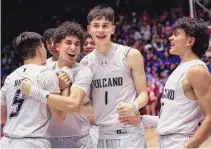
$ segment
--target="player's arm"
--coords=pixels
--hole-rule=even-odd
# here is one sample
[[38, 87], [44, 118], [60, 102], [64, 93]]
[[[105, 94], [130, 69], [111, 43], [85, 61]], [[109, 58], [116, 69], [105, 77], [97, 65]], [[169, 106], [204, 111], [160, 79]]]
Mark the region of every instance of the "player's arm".
[[91, 101], [88, 102], [84, 104], [81, 104], [79, 109], [79, 113], [82, 114], [86, 114], [91, 117], [93, 117], [94, 113], [94, 111], [93, 106]]
[[121, 104], [118, 106], [117, 107], [118, 113], [121, 115], [130, 116], [127, 114], [129, 114], [135, 110], [138, 114], [138, 110], [147, 104], [148, 100], [148, 95], [146, 89], [146, 78], [144, 70], [144, 66], [143, 59], [141, 54], [138, 50], [134, 49], [132, 49], [128, 52], [127, 59], [127, 63], [129, 67], [131, 70], [134, 81], [135, 86], [138, 96], [136, 99], [134, 103], [130, 104], [126, 103]]
[[132, 115], [129, 116], [131, 117], [123, 117], [119, 116], [119, 121], [125, 125], [131, 124], [134, 125], [139, 125], [142, 121], [143, 125], [147, 126], [151, 126], [156, 127], [159, 119], [159, 116], [143, 115], [136, 114], [132, 114]]
[[67, 112], [74, 113], [78, 112], [81, 102], [87, 93], [88, 93], [89, 87], [91, 83], [93, 75], [90, 69], [84, 69], [81, 71], [79, 71], [78, 76], [75, 80], [70, 89], [70, 95], [69, 97], [65, 97], [60, 95], [56, 95], [51, 93], [49, 93], [49, 91], [37, 88], [33, 86], [26, 80], [23, 81], [21, 85], [22, 86], [21, 89], [22, 94], [29, 96], [31, 96], [37, 98], [42, 99], [42, 101], [50, 106], [62, 111]]
[[[55, 94], [60, 95], [60, 93], [64, 96], [68, 96], [69, 92], [69, 85], [70, 81], [66, 74], [67, 73], [62, 72], [58, 72], [56, 76], [56, 73], [53, 71], [47, 71], [42, 74], [41, 75], [39, 79], [42, 80], [43, 84], [43, 88], [50, 92]], [[49, 109], [52, 117], [54, 118], [56, 122], [60, 124], [64, 121], [66, 117], [66, 113], [53, 107], [49, 106], [48, 107]], [[68, 89], [64, 89], [65, 86]], [[60, 90], [60, 89], [62, 89], [61, 93]]]
[[[82, 105], [82, 101], [88, 93], [89, 91], [90, 85], [92, 81], [93, 75], [91, 71], [88, 67], [83, 67], [74, 77], [74, 82], [71, 87], [70, 90], [70, 96], [65, 99], [60, 98], [61, 101], [62, 99], [62, 102], [60, 102], [56, 105], [55, 105], [56, 99], [56, 97], [54, 100], [54, 97], [50, 95], [48, 99], [50, 99], [48, 102], [48, 104], [51, 104], [56, 106], [62, 110], [67, 112], [76, 113], [80, 112], [80, 106]], [[58, 104], [60, 104], [60, 107], [59, 106]]]
[[204, 67], [200, 66], [194, 66], [188, 71], [187, 76], [188, 81], [190, 84], [193, 90], [198, 102], [202, 112], [204, 116], [204, 119], [200, 126], [192, 138], [186, 143], [184, 147], [187, 148], [198, 148], [211, 134], [211, 90], [211, 78], [210, 74]]
[[[52, 116], [58, 124], [62, 124], [64, 121], [66, 117], [66, 115], [67, 113], [62, 111], [50, 106], [48, 106], [51, 114]], [[67, 96], [65, 97], [69, 96], [69, 88], [70, 87], [66, 88], [63, 90], [62, 89], [61, 95], [63, 96]], [[57, 95], [59, 95], [58, 93]]]
[[143, 107], [147, 104], [148, 100], [148, 95], [146, 89], [147, 89], [146, 84], [146, 77], [144, 69], [144, 65], [143, 58], [141, 54], [138, 50], [134, 49], [131, 49], [128, 54], [128, 59], [127, 57], [128, 64], [131, 68], [132, 73], [134, 80], [135, 85], [138, 95], [136, 101], [135, 101], [139, 109]]
[[5, 83], [3, 87], [2, 87], [0, 91], [1, 95], [1, 125], [4, 125], [6, 123], [7, 119], [7, 111], [6, 96], [6, 80]]
[[47, 103], [48, 105], [53, 107], [57, 109], [65, 112], [76, 113], [79, 111], [79, 107], [83, 98], [84, 98], [86, 94], [82, 89], [75, 87], [71, 87], [70, 91], [70, 95], [69, 97], [59, 96], [61, 95], [51, 94], [50, 92], [48, 99], [47, 98]]

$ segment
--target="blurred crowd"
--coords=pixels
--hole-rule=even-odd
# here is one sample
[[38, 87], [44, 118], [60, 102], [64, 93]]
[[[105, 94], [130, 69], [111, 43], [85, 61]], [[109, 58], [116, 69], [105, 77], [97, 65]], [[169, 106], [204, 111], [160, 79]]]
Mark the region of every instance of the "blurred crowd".
[[[115, 24], [116, 26], [116, 31], [112, 38], [113, 42], [125, 45], [130, 46], [139, 50], [142, 54], [144, 58], [146, 75], [147, 79], [148, 92], [150, 100], [144, 110], [147, 114], [156, 115], [159, 110], [159, 100], [162, 95], [163, 89], [166, 81], [171, 72], [176, 68], [180, 61], [179, 57], [171, 55], [168, 52], [170, 44], [168, 39], [171, 35], [172, 31], [172, 26], [177, 19], [184, 16], [182, 8], [172, 8], [171, 11], [164, 11], [159, 15], [151, 17], [147, 11], [139, 12], [135, 12], [129, 13], [124, 11], [120, 11], [116, 16]], [[5, 77], [18, 67], [21, 65], [21, 61], [11, 45], [4, 45], [1, 51], [1, 79], [3, 84]], [[206, 63], [211, 72], [211, 46], [203, 58]], [[210, 18], [205, 13], [198, 11], [198, 16], [206, 21], [211, 25]], [[89, 52], [82, 51], [82, 53], [79, 57], [79, 60]], [[209, 44], [211, 45], [211, 40]]]

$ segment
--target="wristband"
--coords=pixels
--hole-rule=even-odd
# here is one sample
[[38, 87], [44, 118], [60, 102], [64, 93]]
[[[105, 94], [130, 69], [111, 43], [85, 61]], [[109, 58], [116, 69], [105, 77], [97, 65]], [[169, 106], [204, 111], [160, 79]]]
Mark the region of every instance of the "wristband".
[[32, 86], [29, 93], [29, 96], [34, 98], [45, 104], [47, 103], [47, 100], [49, 96], [50, 92], [45, 90], [40, 89], [33, 86]]

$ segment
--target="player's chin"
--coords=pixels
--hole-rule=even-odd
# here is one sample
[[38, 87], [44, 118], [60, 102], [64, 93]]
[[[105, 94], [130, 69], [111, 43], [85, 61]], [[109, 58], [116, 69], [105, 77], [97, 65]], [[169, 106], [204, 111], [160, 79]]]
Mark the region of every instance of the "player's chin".
[[177, 51], [175, 48], [171, 48], [169, 51], [169, 53], [173, 55], [177, 55], [178, 52]]

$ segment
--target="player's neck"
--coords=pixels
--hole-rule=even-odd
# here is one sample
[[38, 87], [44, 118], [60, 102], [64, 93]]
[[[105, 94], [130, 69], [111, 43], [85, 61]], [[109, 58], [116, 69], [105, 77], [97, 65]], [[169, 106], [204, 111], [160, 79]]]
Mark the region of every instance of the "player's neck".
[[72, 67], [74, 64], [74, 62], [70, 63], [71, 62], [68, 62], [58, 59], [57, 63], [57, 67], [61, 68], [65, 66], [68, 67]]
[[43, 65], [41, 63], [41, 62], [42, 61], [35, 58], [29, 58], [31, 59], [24, 60], [24, 65], [31, 64]]
[[180, 56], [181, 62], [186, 62], [194, 60], [199, 60], [199, 57], [194, 54], [195, 53], [190, 52], [186, 51], [188, 52], [185, 52], [181, 55]]
[[101, 54], [107, 53], [108, 52], [112, 49], [112, 45], [113, 45], [111, 41], [109, 41], [109, 42], [103, 45], [97, 44], [96, 45], [96, 51]]

